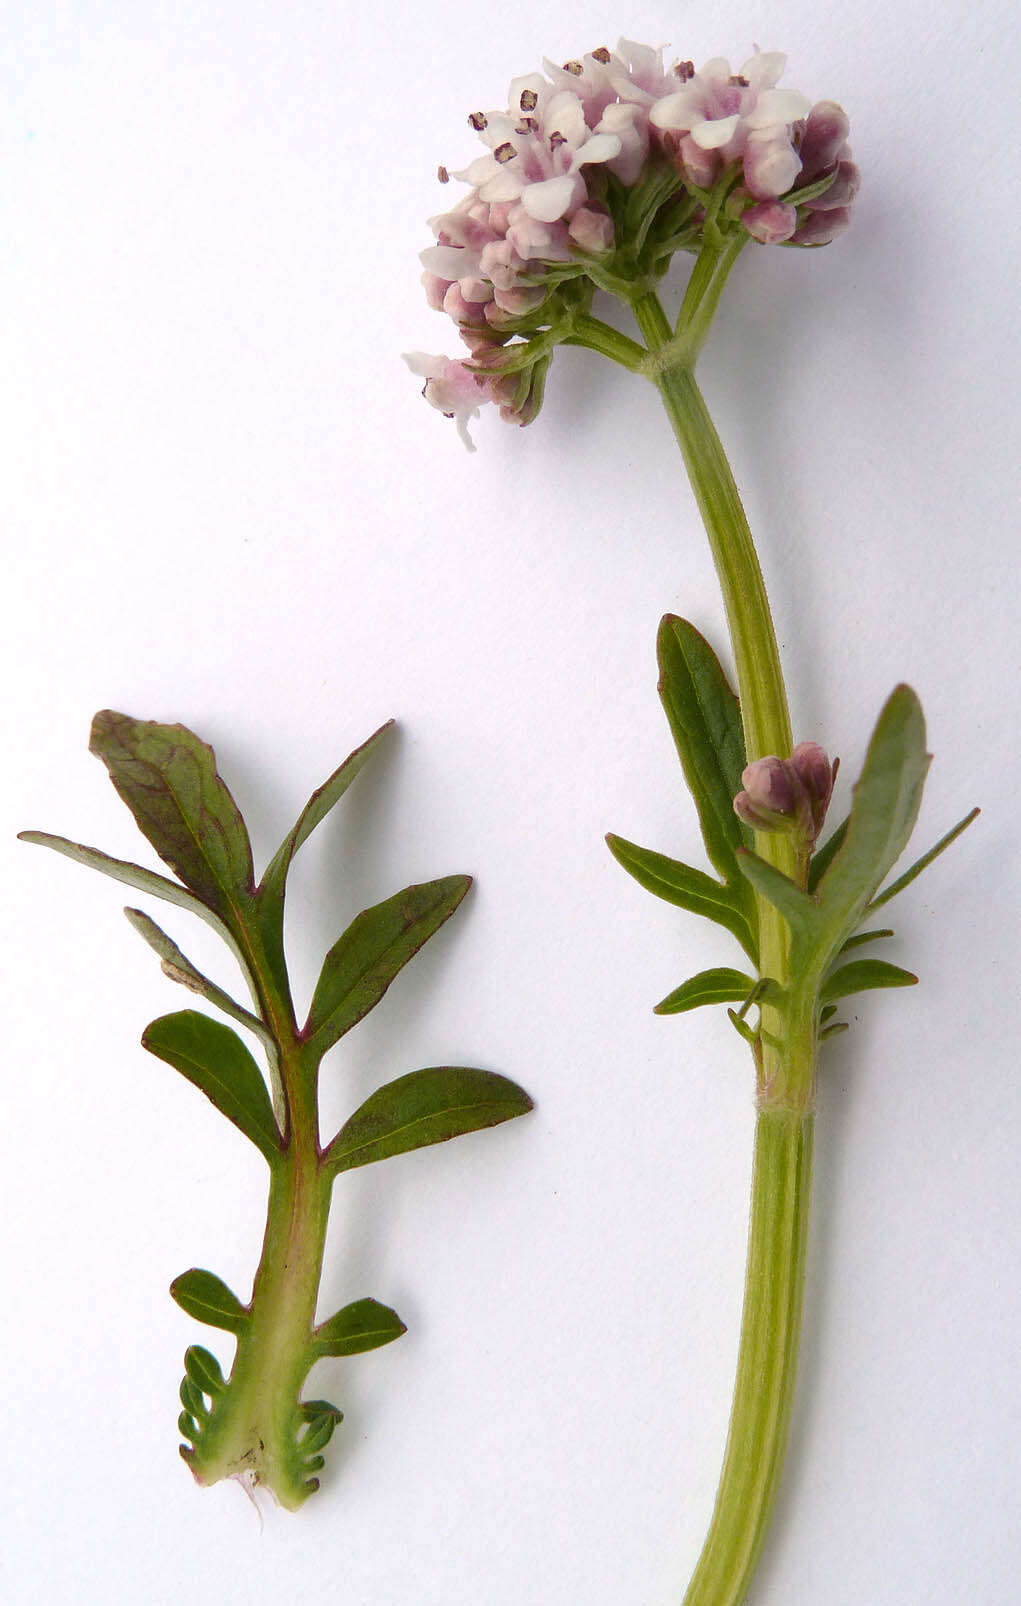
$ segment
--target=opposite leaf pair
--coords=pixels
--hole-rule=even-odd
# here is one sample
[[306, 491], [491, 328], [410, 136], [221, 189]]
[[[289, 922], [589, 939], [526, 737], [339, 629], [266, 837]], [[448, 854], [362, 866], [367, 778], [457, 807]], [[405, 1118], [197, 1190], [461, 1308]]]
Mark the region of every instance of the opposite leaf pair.
[[753, 975], [731, 968], [709, 969], [683, 983], [655, 1006], [658, 1014], [680, 1013], [712, 1003], [739, 1003], [741, 1010], [728, 1012], [739, 1032], [756, 1048], [759, 1037], [744, 1020], [750, 1006], [767, 1002], [787, 1014], [807, 1015], [823, 1037], [847, 1027], [831, 1022], [837, 999], [868, 989], [912, 985], [918, 978], [900, 967], [875, 959], [843, 961], [846, 954], [865, 943], [894, 935], [888, 928], [858, 932], [859, 923], [909, 884], [979, 813], [976, 808], [883, 893], [878, 888], [906, 846], [916, 821], [928, 764], [922, 708], [910, 687], [898, 686], [885, 705], [871, 739], [850, 814], [807, 863], [803, 887], [754, 852], [754, 831], [733, 809], [745, 764], [745, 748], [739, 704], [711, 647], [688, 621], [667, 615], [659, 631], [660, 692], [687, 783], [696, 805], [707, 853], [721, 879], [611, 834], [607, 839], [614, 856], [644, 887], [670, 902], [720, 924], [734, 935], [759, 970], [759, 941], [756, 891], [781, 914], [789, 930], [788, 963], [784, 977]]
[[251, 1010], [204, 976], [146, 913], [128, 908], [128, 919], [160, 957], [163, 971], [251, 1032], [266, 1052], [267, 1079], [235, 1030], [198, 1011], [186, 1010], [154, 1020], [143, 1036], [144, 1045], [194, 1084], [259, 1150], [271, 1170], [264, 1250], [247, 1305], [211, 1272], [193, 1268], [174, 1280], [171, 1295], [194, 1318], [234, 1335], [238, 1348], [227, 1380], [213, 1354], [195, 1345], [187, 1351], [181, 1393], [182, 1454], [201, 1484], [236, 1475], [269, 1487], [283, 1506], [295, 1509], [317, 1486], [322, 1453], [342, 1413], [327, 1402], [301, 1400], [301, 1388], [312, 1365], [324, 1356], [348, 1356], [386, 1344], [406, 1331], [397, 1313], [372, 1298], [359, 1298], [319, 1325], [314, 1320], [333, 1179], [344, 1171], [512, 1119], [533, 1107], [527, 1093], [506, 1078], [481, 1069], [445, 1066], [414, 1071], [376, 1089], [325, 1146], [319, 1141], [318, 1078], [322, 1056], [379, 1001], [398, 973], [461, 903], [472, 881], [464, 875], [411, 886], [358, 915], [324, 959], [306, 1023], [297, 1025], [284, 954], [283, 921], [287, 873], [295, 853], [351, 784], [390, 728], [386, 724], [348, 758], [313, 796], [256, 886], [248, 831], [207, 746], [184, 727], [143, 722], [109, 711], [96, 715], [90, 743], [149, 841], [180, 882], [43, 832], [22, 835], [206, 919], [230, 948], [251, 994]]

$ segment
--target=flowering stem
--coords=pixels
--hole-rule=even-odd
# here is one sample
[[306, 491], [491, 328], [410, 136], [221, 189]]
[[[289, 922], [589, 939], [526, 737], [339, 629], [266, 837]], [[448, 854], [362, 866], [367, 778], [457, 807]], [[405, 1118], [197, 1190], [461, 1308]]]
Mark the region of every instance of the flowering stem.
[[[817, 1040], [817, 1002], [788, 973], [790, 931], [777, 907], [757, 893], [760, 974], [787, 990], [779, 1003], [762, 998], [756, 1052], [759, 1110], [757, 1120], [744, 1312], [730, 1428], [712, 1522], [683, 1606], [738, 1606], [744, 1597], [768, 1526], [785, 1452], [795, 1379], [807, 1235]], [[637, 298], [633, 311], [650, 352], [644, 370], [659, 390], [679, 444], [707, 533], [720, 582], [735, 660], [747, 758], [790, 755], [792, 744], [787, 698], [764, 580], [732, 472], [694, 376], [694, 365], [727, 276], [743, 242], [704, 246], [695, 265], [675, 332], [654, 293]], [[788, 833], [756, 831], [755, 850], [774, 867], [804, 886], [807, 871]]]

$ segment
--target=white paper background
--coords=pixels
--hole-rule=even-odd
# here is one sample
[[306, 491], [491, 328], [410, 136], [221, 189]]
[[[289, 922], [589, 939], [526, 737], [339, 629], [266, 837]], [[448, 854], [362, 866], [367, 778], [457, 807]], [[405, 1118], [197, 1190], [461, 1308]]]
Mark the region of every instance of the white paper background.
[[[801, 739], [822, 739], [855, 776], [880, 701], [901, 677], [921, 692], [936, 756], [918, 840], [924, 847], [978, 800], [983, 820], [898, 903], [892, 956], [922, 973], [920, 989], [866, 1000], [824, 1063], [803, 1364], [789, 1471], [750, 1606], [1002, 1603], [1016, 1595], [1018, 1451], [1017, 697], [1017, 31], [1007, 3], [943, 6], [704, 5], [474, 6], [8, 3], [3, 44], [6, 515], [11, 583], [6, 642], [8, 779], [3, 796], [7, 921], [5, 1538], [0, 1579], [11, 1602], [342, 1600], [349, 1606], [667, 1606], [678, 1601], [704, 1535], [723, 1445], [737, 1339], [753, 1114], [748, 1058], [720, 1013], [657, 1020], [650, 1005], [695, 968], [734, 959], [728, 941], [639, 891], [603, 848], [607, 828], [688, 859], [701, 852], [654, 688], [653, 636], [661, 612], [683, 611], [724, 648], [719, 591], [656, 395], [585, 352], [558, 353], [542, 419], [526, 433], [484, 419], [473, 458], [419, 398], [400, 351], [454, 349], [452, 328], [423, 305], [416, 257], [444, 200], [433, 175], [476, 154], [466, 112], [502, 103], [510, 75], [629, 34], [697, 58], [786, 46], [791, 84], [846, 104], [865, 181], [853, 231], [826, 253], [746, 252], [700, 370], [760, 542]], [[265, 862], [313, 787], [387, 716], [401, 731], [298, 860], [291, 908], [293, 973], [307, 997], [322, 953], [354, 911], [411, 880], [467, 869], [479, 878], [470, 901], [328, 1065], [326, 1105], [337, 1122], [378, 1082], [425, 1063], [482, 1063], [524, 1081], [539, 1104], [529, 1120], [356, 1174], [337, 1189], [323, 1310], [368, 1292], [399, 1307], [411, 1331], [399, 1344], [315, 1375], [345, 1411], [321, 1493], [295, 1518], [269, 1509], [263, 1527], [234, 1485], [199, 1493], [175, 1455], [182, 1350], [204, 1336], [164, 1292], [174, 1274], [199, 1263], [246, 1292], [261, 1241], [263, 1164], [193, 1091], [137, 1046], [146, 1020], [184, 1004], [122, 918], [116, 885], [11, 841], [15, 829], [41, 827], [153, 862], [85, 744], [91, 712], [104, 706], [189, 724], [212, 742]], [[207, 933], [154, 906], [193, 959], [230, 975]]]

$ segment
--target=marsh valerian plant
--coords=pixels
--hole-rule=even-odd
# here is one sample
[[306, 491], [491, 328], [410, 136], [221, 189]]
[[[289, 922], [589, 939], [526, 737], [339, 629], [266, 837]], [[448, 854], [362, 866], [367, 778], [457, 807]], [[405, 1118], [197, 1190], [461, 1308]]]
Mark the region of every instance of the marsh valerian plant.
[[[677, 439], [718, 571], [736, 671], [736, 695], [710, 646], [688, 620], [666, 616], [658, 640], [661, 696], [715, 875], [612, 835], [608, 844], [619, 862], [649, 891], [728, 930], [744, 952], [742, 967], [708, 969], [684, 982], [656, 1007], [664, 1015], [722, 1002], [753, 1055], [758, 1102], [746, 1290], [732, 1417], [711, 1527], [685, 1599], [686, 1606], [736, 1606], [744, 1597], [762, 1545], [780, 1474], [792, 1404], [804, 1276], [817, 1071], [821, 1043], [847, 1025], [836, 1018], [843, 998], [865, 990], [911, 985], [914, 974], [857, 950], [893, 935], [869, 921], [972, 820], [976, 809], [898, 879], [883, 887], [915, 826], [928, 764], [922, 710], [912, 689], [898, 685], [879, 714], [847, 818], [821, 841], [837, 767], [815, 742], [794, 743], [776, 640], [761, 571], [732, 473], [695, 378], [695, 367], [732, 268], [747, 247], [819, 249], [848, 227], [859, 182], [842, 107], [778, 86], [786, 58], [758, 50], [735, 73], [723, 58], [664, 66], [662, 51], [626, 41], [512, 81], [507, 108], [468, 117], [489, 150], [455, 175], [471, 187], [461, 201], [432, 221], [437, 243], [422, 253], [428, 299], [452, 318], [468, 355], [459, 359], [416, 354], [408, 358], [430, 403], [453, 419], [469, 447], [468, 424], [490, 402], [509, 421], [528, 425], [538, 414], [556, 347], [585, 346], [656, 386]], [[678, 252], [693, 259], [678, 317], [668, 318], [657, 290]], [[593, 314], [598, 293], [614, 298], [634, 320], [632, 336]]]
[[476, 1068], [444, 1066], [411, 1071], [378, 1088], [327, 1142], [319, 1134], [318, 1086], [321, 1060], [380, 1000], [405, 964], [456, 910], [471, 886], [470, 876], [454, 875], [407, 887], [358, 915], [326, 954], [305, 1021], [299, 1027], [285, 959], [283, 933], [286, 883], [293, 857], [377, 751], [390, 727], [386, 724], [350, 755], [311, 798], [257, 884], [247, 828], [207, 746], [182, 725], [157, 724], [106, 710], [94, 719], [90, 744], [152, 847], [174, 872], [176, 880], [57, 836], [27, 831], [22, 839], [46, 846], [152, 896], [196, 914], [226, 943], [250, 994], [250, 1008], [203, 975], [147, 913], [129, 907], [127, 919], [159, 957], [164, 973], [247, 1030], [266, 1056], [265, 1076], [238, 1033], [205, 1013], [189, 1009], [154, 1020], [142, 1035], [145, 1048], [181, 1073], [254, 1144], [269, 1166], [267, 1221], [261, 1260], [246, 1304], [211, 1271], [191, 1268], [173, 1282], [170, 1293], [187, 1314], [237, 1340], [227, 1377], [213, 1353], [196, 1344], [187, 1349], [180, 1395], [181, 1454], [201, 1485], [232, 1477], [268, 1488], [284, 1508], [295, 1509], [319, 1486], [322, 1453], [343, 1413], [329, 1402], [301, 1397], [310, 1368], [323, 1357], [348, 1357], [389, 1343], [407, 1330], [395, 1311], [373, 1298], [361, 1296], [321, 1322], [315, 1318], [333, 1181], [354, 1168], [505, 1121], [532, 1109], [528, 1094], [502, 1075]]

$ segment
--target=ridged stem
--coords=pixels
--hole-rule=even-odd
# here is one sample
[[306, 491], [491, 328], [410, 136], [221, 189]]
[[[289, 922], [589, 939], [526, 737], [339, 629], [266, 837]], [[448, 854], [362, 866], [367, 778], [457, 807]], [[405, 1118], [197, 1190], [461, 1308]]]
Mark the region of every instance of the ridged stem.
[[786, 1447], [793, 1398], [800, 1331], [812, 1166], [813, 1116], [784, 1110], [760, 1110], [756, 1126], [747, 1271], [737, 1374], [724, 1461], [710, 1527], [683, 1606], [738, 1606], [744, 1599], [762, 1547], [775, 1500]]

